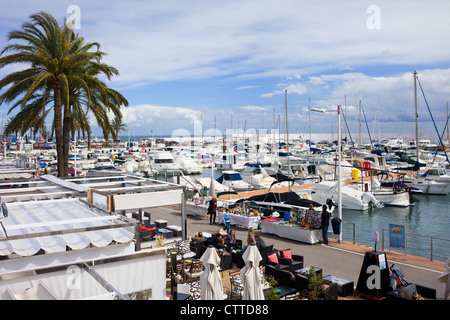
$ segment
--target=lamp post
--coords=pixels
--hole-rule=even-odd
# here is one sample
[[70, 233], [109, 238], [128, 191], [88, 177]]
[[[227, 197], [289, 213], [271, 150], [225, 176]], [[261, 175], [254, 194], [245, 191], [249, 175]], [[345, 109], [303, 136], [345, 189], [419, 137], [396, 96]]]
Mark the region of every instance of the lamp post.
[[[311, 111], [323, 113], [328, 112], [337, 112], [338, 116], [338, 154], [337, 152], [338, 162], [337, 178], [338, 182], [338, 216], [341, 221], [342, 221], [342, 189], [341, 166], [341, 143], [342, 139], [341, 134], [342, 136], [341, 119], [341, 107], [342, 106], [338, 105], [336, 110], [329, 110], [313, 108], [310, 109]], [[342, 229], [341, 227], [341, 231], [338, 236], [338, 243], [342, 243]]]

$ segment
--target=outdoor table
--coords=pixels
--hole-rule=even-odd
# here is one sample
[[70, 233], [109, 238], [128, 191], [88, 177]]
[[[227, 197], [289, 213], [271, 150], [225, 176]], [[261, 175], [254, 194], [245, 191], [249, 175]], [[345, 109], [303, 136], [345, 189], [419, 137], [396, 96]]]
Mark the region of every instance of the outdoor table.
[[[258, 216], [250, 216], [252, 217], [243, 216], [236, 214], [230, 214], [230, 225], [241, 225], [247, 228], [248, 230], [251, 226], [255, 229], [257, 229], [259, 225], [260, 219]], [[219, 224], [224, 223], [224, 212], [218, 212], [218, 220]]]
[[[276, 287], [276, 288], [278, 292], [277, 292], [280, 298], [286, 296], [295, 292], [296, 292], [296, 289], [292, 287], [285, 285], [280, 285]], [[268, 291], [266, 289], [264, 292], [264, 295], [266, 295]]]
[[[303, 267], [305, 268], [295, 270], [294, 272], [296, 273], [305, 274], [305, 273], [308, 274], [311, 267]], [[322, 274], [322, 269], [317, 267], [314, 267], [314, 270], [316, 274]]]
[[338, 291], [338, 295], [343, 297], [348, 296], [353, 294], [354, 290], [354, 282], [340, 278], [330, 275], [325, 276], [327, 277], [323, 277], [323, 279], [337, 284]]

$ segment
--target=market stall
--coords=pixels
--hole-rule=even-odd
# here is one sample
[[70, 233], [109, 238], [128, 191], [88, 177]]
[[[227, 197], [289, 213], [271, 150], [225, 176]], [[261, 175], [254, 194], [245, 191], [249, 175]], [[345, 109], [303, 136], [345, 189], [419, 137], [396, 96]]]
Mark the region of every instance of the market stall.
[[261, 220], [261, 232], [275, 234], [280, 237], [294, 240], [307, 243], [312, 244], [322, 241], [322, 235], [320, 227], [321, 223], [320, 217], [321, 215], [319, 211], [311, 210], [302, 210], [298, 208], [293, 208], [292, 212], [285, 212], [284, 218], [270, 218]]
[[[260, 220], [259, 215], [257, 216], [251, 216], [236, 214], [230, 214], [230, 225], [241, 225], [247, 228], [248, 230], [251, 226], [252, 227], [257, 230]], [[218, 220], [219, 224], [224, 223], [224, 218], [225, 212], [218, 211]]]

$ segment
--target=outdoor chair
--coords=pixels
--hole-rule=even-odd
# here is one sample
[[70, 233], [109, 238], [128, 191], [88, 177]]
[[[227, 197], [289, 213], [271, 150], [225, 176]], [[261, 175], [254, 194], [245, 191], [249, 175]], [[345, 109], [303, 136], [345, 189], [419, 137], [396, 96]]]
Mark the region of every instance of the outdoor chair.
[[190, 250], [196, 254], [194, 258], [197, 259], [199, 259], [202, 255], [204, 252], [205, 247], [206, 239], [204, 241], [198, 242], [191, 241], [190, 244]]
[[292, 253], [291, 249], [284, 249], [286, 250], [281, 250], [277, 251], [280, 264], [287, 265], [288, 265], [287, 269], [292, 272], [296, 271], [294, 270], [302, 269], [304, 264], [304, 257], [299, 255], [292, 254]]
[[184, 273], [190, 278], [199, 278], [204, 269], [204, 266], [201, 261], [196, 259], [197, 260], [193, 260], [191, 264], [184, 270]]
[[268, 258], [268, 254], [270, 254], [274, 252], [274, 250], [273, 245], [269, 245], [265, 247], [260, 251], [260, 252], [262, 259], [260, 263], [260, 265], [265, 266], [267, 262]]
[[156, 234], [156, 228], [147, 228], [141, 225], [140, 228], [140, 237], [141, 241], [146, 241], [155, 240], [153, 239]]
[[309, 290], [308, 286], [309, 284], [310, 278], [309, 274], [300, 274], [296, 273], [298, 274], [294, 274], [294, 287], [299, 291]]
[[242, 278], [240, 271], [233, 271], [235, 272], [230, 272], [229, 275], [231, 286], [230, 298], [236, 297], [237, 299], [241, 300], [243, 296], [243, 290], [244, 290]]
[[266, 265], [265, 270], [265, 275], [273, 277], [278, 283], [278, 286], [283, 285], [293, 288], [295, 288], [294, 285], [294, 276], [290, 271], [286, 270], [282, 270], [278, 268], [275, 266], [270, 265]]
[[427, 287], [413, 283], [409, 283], [409, 284], [399, 287], [391, 291], [386, 293], [386, 299], [391, 300], [410, 300], [421, 299], [416, 295], [414, 295], [415, 292], [420, 295], [420, 297], [426, 300], [436, 300], [436, 289]]
[[284, 270], [293, 271], [292, 261], [286, 258], [281, 257], [278, 252], [278, 251], [275, 250], [270, 253], [267, 253], [267, 260], [265, 264], [266, 266], [270, 265], [276, 267], [277, 269]]
[[[181, 261], [178, 261], [176, 267], [176, 278], [177, 282], [181, 281], [186, 280], [186, 277], [184, 265]], [[172, 271], [170, 260], [167, 260], [166, 263], [167, 270], [166, 271], [166, 281], [171, 281]]]
[[[180, 288], [182, 293], [189, 293], [190, 295], [191, 296], [187, 299], [190, 300], [200, 300], [201, 298], [201, 291], [200, 280], [198, 279], [192, 279], [184, 281], [183, 281], [178, 284], [178, 288]], [[182, 288], [184, 287], [188, 287], [186, 289]]]
[[187, 238], [186, 240], [181, 240], [176, 242], [176, 246], [178, 250], [178, 254], [180, 255], [181, 260], [183, 260], [187, 258], [191, 258], [195, 256], [195, 253], [191, 252], [190, 242]]

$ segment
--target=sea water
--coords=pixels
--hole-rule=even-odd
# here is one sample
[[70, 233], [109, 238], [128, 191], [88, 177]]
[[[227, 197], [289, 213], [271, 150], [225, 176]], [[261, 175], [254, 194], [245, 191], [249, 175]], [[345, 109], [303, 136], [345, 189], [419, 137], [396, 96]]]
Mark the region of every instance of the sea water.
[[[343, 210], [342, 214], [343, 218], [342, 235], [344, 241], [353, 241], [353, 224], [355, 224], [355, 242], [373, 247], [375, 246], [372, 236], [372, 231], [378, 231], [379, 235], [379, 240], [377, 245], [377, 249], [381, 249], [383, 245], [383, 232], [384, 234], [384, 250], [390, 250], [389, 241], [389, 224], [395, 224], [405, 226], [406, 238], [406, 253], [408, 254], [445, 262], [450, 256], [450, 196], [414, 194], [414, 205], [407, 207], [402, 207], [386, 206], [380, 209], [374, 208], [365, 211]], [[392, 248], [390, 249], [394, 251], [403, 252], [403, 250]], [[431, 253], [431, 245], [433, 249]]]

